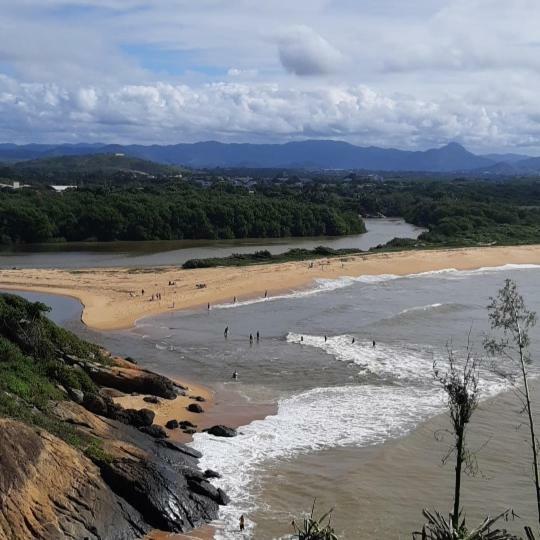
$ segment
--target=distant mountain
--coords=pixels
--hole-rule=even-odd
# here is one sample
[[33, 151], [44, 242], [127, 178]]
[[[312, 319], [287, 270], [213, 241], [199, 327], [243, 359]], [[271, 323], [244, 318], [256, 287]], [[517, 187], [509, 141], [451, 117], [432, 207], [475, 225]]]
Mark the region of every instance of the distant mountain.
[[48, 157], [18, 162], [8, 166], [10, 170], [15, 172], [19, 176], [67, 178], [75, 174], [98, 175], [103, 174], [126, 173], [133, 175], [149, 176], [168, 175], [179, 173], [181, 169], [174, 166], [162, 164], [122, 154], [87, 154], [83, 155], [67, 155], [56, 157]]
[[[440, 148], [423, 151], [408, 151], [375, 147], [362, 147], [339, 141], [325, 140], [308, 140], [281, 144], [229, 144], [212, 141], [187, 144], [145, 146], [141, 145], [114, 145], [92, 144], [64, 145], [32, 145], [20, 146], [8, 144], [0, 145], [0, 161], [17, 161], [59, 156], [72, 156], [122, 153], [126, 155], [169, 165], [181, 165], [193, 168], [235, 167], [266, 168], [360, 169], [380, 171], [454, 172], [487, 171], [491, 168], [503, 175], [514, 170], [518, 175], [522, 170], [521, 163], [531, 161], [526, 167], [527, 171], [540, 171], [533, 158], [512, 154], [481, 156], [473, 154], [457, 143], [451, 143]], [[497, 167], [501, 162], [506, 165]]]

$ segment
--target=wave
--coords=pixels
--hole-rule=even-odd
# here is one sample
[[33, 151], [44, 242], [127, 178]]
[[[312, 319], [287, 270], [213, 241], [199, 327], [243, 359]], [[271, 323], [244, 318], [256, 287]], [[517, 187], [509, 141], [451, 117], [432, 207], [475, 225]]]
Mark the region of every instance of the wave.
[[372, 284], [378, 284], [400, 279], [433, 278], [441, 277], [445, 279], [462, 279], [474, 275], [517, 270], [523, 270], [540, 269], [540, 265], [532, 264], [508, 264], [496, 267], [483, 267], [471, 270], [459, 270], [452, 268], [403, 275], [391, 274], [369, 275], [364, 275], [356, 277], [346, 276], [334, 279], [327, 279], [319, 278], [315, 280], [315, 286], [307, 289], [299, 290], [268, 297], [259, 297], [241, 301], [217, 304], [211, 307], [214, 309], [227, 309], [246, 306], [263, 302], [269, 302], [278, 300], [289, 299], [302, 298], [349, 287], [357, 283]]
[[[259, 475], [267, 463], [275, 460], [292, 458], [298, 455], [338, 446], [370, 446], [406, 434], [422, 421], [442, 411], [443, 401], [442, 393], [436, 389], [403, 388], [366, 385], [355, 386], [317, 388], [280, 401], [277, 414], [252, 423], [240, 429], [237, 437], [228, 439], [213, 437], [203, 433], [195, 434], [192, 446], [203, 453], [200, 463], [201, 469], [209, 468], [219, 471], [223, 477], [214, 483], [225, 490], [231, 497], [231, 505], [221, 508], [216, 539], [237, 538], [237, 522], [239, 514], [250, 514], [258, 508], [253, 491], [255, 477]], [[246, 538], [253, 537], [254, 524], [248, 520]]]
[[422, 311], [426, 311], [437, 308], [441, 307], [446, 304], [438, 303], [428, 304], [430, 305], [420, 306], [416, 306], [402, 310], [399, 314], [400, 315], [406, 314], [408, 313]]

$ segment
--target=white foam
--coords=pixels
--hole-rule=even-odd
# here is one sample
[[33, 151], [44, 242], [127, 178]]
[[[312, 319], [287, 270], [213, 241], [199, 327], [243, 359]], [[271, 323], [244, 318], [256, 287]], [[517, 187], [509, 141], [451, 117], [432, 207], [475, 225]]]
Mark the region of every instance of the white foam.
[[353, 363], [361, 368], [362, 373], [372, 373], [382, 377], [389, 377], [393, 379], [421, 382], [426, 381], [426, 373], [430, 373], [434, 358], [434, 354], [432, 348], [405, 345], [397, 347], [379, 343], [374, 348], [371, 341], [357, 341], [352, 344], [352, 336], [348, 335], [329, 336], [325, 342], [324, 336], [301, 335], [294, 333], [289, 333], [287, 337], [288, 342], [321, 349], [334, 358], [340, 361]]
[[364, 275], [356, 277], [346, 276], [334, 279], [316, 279], [314, 287], [274, 296], [254, 298], [242, 301], [218, 304], [211, 307], [214, 309], [227, 309], [255, 304], [263, 302], [307, 297], [352, 286], [356, 283], [377, 284], [391, 281], [399, 279], [408, 279], [432, 277], [438, 277], [456, 279], [461, 279], [473, 275], [518, 270], [540, 269], [540, 265], [530, 264], [508, 264], [496, 267], [483, 267], [472, 270], [459, 270], [452, 268], [424, 272], [404, 275], [388, 274], [372, 275]]
[[418, 311], [426, 311], [440, 307], [441, 307], [445, 304], [439, 303], [428, 304], [430, 305], [421, 306], [417, 306], [405, 309], [400, 312], [400, 315]]
[[[220, 509], [220, 529], [215, 538], [224, 539], [237, 538], [237, 521], [240, 514], [249, 514], [257, 508], [253, 491], [256, 474], [267, 462], [293, 457], [297, 455], [332, 447], [353, 445], [366, 446], [381, 443], [390, 438], [402, 435], [414, 428], [419, 422], [439, 412], [443, 405], [442, 394], [437, 388], [425, 389], [366, 385], [356, 386], [317, 388], [280, 401], [277, 415], [253, 422], [239, 430], [239, 436], [232, 438], [218, 438], [202, 433], [195, 434], [192, 446], [202, 452], [201, 469], [209, 468], [219, 471], [224, 477], [214, 482], [231, 496], [231, 504]], [[248, 522], [246, 537], [251, 538], [255, 524]]]

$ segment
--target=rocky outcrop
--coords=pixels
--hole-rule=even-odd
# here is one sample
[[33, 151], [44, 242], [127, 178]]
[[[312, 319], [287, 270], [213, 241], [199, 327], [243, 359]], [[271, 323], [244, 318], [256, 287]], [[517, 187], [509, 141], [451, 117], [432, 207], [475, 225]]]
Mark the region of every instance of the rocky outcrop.
[[80, 452], [44, 430], [38, 430], [12, 420], [0, 419], [0, 521], [0, 539], [28, 539], [45, 540], [66, 538], [111, 539], [125, 540], [142, 537], [151, 528], [137, 511], [124, 499], [117, 496], [105, 482], [98, 467]]
[[187, 406], [187, 410], [194, 413], [202, 413], [205, 411], [204, 410], [201, 405], [200, 405], [197, 403], [192, 403]]

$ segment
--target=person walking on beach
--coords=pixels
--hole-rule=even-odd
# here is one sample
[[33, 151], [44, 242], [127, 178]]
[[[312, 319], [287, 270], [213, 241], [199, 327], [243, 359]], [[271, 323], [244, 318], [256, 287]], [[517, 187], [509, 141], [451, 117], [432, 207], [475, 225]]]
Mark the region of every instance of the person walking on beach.
[[145, 291], [143, 288], [141, 291], [141, 295], [144, 296], [145, 292]]
[[233, 380], [237, 380], [238, 378], [238, 372], [235, 370], [233, 373], [232, 378]]
[[224, 337], [227, 338], [228, 336], [229, 328], [227, 325], [224, 331]]
[[244, 531], [245, 527], [245, 520], [243, 515], [241, 515], [239, 521], [239, 527], [240, 531]]

